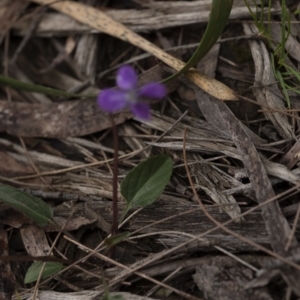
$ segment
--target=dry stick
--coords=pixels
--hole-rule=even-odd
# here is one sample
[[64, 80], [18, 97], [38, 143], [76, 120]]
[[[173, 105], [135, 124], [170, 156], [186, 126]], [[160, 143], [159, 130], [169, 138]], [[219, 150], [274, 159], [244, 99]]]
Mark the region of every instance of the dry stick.
[[[104, 255], [99, 253], [95, 253], [95, 255], [104, 261], [122, 268], [127, 270], [131, 273], [133, 273], [160, 286], [170, 290], [183, 297], [187, 299], [194, 300], [200, 300], [200, 298], [198, 298], [186, 293], [179, 290], [166, 284], [155, 279], [143, 273], [134, 270], [129, 267], [114, 260]], [[91, 249], [81, 244], [80, 244], [66, 236], [64, 236], [66, 240], [67, 240], [73, 243], [83, 250], [89, 252], [93, 252], [93, 249]], [[109, 287], [111, 286], [111, 282], [108, 286]]]
[[[76, 20], [93, 28], [102, 32], [118, 38], [124, 41], [136, 46], [153, 55], [157, 58], [177, 71], [181, 70], [185, 66], [184, 62], [179, 60], [158, 47], [131, 30], [122, 24], [117, 22], [100, 10], [83, 4], [71, 1], [65, 1], [57, 3], [52, 0], [33, 0], [31, 1], [43, 5], [48, 5], [52, 8], [71, 17]], [[206, 92], [221, 100], [238, 100], [234, 92], [227, 86], [213, 78], [211, 78], [199, 73], [196, 69], [192, 69], [184, 74], [185, 76]]]
[[[180, 266], [172, 272], [161, 281], [162, 282], [164, 283], [172, 279], [182, 268], [182, 266]], [[157, 284], [156, 286], [155, 286], [149, 291], [148, 292], [145, 296], [149, 297], [154, 293], [160, 288]]]
[[[209, 214], [198, 195], [195, 189], [187, 164], [186, 165], [187, 160], [185, 147], [186, 141], [186, 134], [187, 130], [186, 128], [184, 133], [183, 148], [183, 154], [185, 165], [186, 170], [190, 185], [197, 200], [201, 208], [206, 216], [216, 225], [215, 229], [219, 228], [231, 235], [244, 242], [272, 256], [277, 256], [277, 253], [273, 252], [270, 250], [240, 235], [229, 229], [224, 226], [224, 222], [223, 224], [219, 222]], [[300, 266], [290, 261], [281, 255], [280, 257], [281, 260], [286, 262], [290, 265], [294, 265], [292, 266], [299, 270], [300, 270]]]
[[[41, 189], [45, 187], [45, 185], [39, 184], [33, 184], [25, 182], [23, 182], [16, 180], [11, 179], [6, 177], [0, 176], [0, 180], [4, 182], [7, 182], [15, 184], [21, 186], [23, 186], [35, 188], [39, 188]], [[38, 177], [39, 175], [35, 174], [34, 173], [34, 177]], [[41, 176], [45, 175], [44, 174], [40, 174], [40, 177]]]
[[42, 179], [42, 181], [48, 188], [53, 189], [46, 181], [44, 178], [45, 177], [40, 176], [40, 171], [39, 170], [35, 164], [34, 163], [29, 153], [26, 145], [23, 138], [21, 137], [19, 137], [19, 139], [23, 148], [24, 148], [25, 152], [25, 154], [31, 166], [36, 173], [38, 176], [39, 174], [41, 181]]
[[229, 257], [244, 265], [255, 272], [257, 272], [260, 270], [258, 269], [257, 268], [253, 266], [249, 263], [241, 259], [241, 258], [226, 250], [221, 247], [217, 246], [214, 246], [214, 248], [215, 248]]
[[[199, 238], [195, 235], [184, 232], [174, 231], [160, 231], [156, 232], [148, 233], [137, 236], [130, 238], [128, 238], [128, 240], [132, 240], [150, 236], [155, 235], [173, 235], [171, 234], [178, 235], [186, 236], [192, 238], [193, 238], [197, 237], [199, 241], [203, 243], [202, 245], [205, 246], [205, 245], [209, 246], [210, 244], [210, 242], [209, 241], [202, 238]], [[213, 246], [213, 247], [223, 253], [239, 262], [256, 272], [259, 270], [246, 262], [242, 260], [237, 256], [227, 251], [221, 247], [214, 245]]]

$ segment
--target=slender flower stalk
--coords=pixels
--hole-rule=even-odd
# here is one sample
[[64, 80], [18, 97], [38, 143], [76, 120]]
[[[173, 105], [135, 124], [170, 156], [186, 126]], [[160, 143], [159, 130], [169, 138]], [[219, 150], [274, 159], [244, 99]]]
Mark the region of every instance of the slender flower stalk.
[[[143, 97], [155, 99], [160, 99], [166, 96], [167, 90], [163, 84], [157, 83], [148, 83], [139, 88], [138, 87], [138, 78], [136, 72], [131, 66], [125, 65], [118, 70], [116, 80], [117, 87], [114, 89], [105, 89], [100, 92], [97, 99], [97, 103], [102, 110], [111, 114], [129, 108], [135, 117], [146, 120], [150, 120], [150, 105], [143, 101]], [[113, 204], [112, 202], [113, 219], [111, 231], [111, 235], [113, 236], [117, 233], [118, 227], [117, 185], [118, 183], [118, 138], [117, 129], [112, 115], [110, 115], [113, 133], [114, 153], [113, 182]]]
[[113, 135], [114, 154], [113, 173], [113, 202], [112, 204], [113, 218], [111, 230], [111, 236], [113, 236], [117, 234], [118, 228], [118, 199], [117, 195], [118, 189], [118, 148], [119, 144], [118, 137], [117, 128], [112, 115], [110, 117], [112, 125]]

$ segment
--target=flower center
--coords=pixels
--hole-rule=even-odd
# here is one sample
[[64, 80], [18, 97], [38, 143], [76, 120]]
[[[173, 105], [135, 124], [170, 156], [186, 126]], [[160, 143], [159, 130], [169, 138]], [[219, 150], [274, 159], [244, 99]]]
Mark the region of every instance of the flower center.
[[136, 90], [130, 90], [126, 92], [126, 97], [129, 105], [132, 105], [137, 103], [138, 101], [138, 96]]

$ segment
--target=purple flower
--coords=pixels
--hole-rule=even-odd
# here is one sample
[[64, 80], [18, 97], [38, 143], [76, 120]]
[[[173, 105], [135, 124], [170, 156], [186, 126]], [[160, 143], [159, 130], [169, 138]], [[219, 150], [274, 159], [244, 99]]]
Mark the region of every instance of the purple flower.
[[143, 97], [158, 99], [165, 97], [167, 93], [167, 89], [163, 84], [157, 83], [150, 83], [143, 85], [141, 88], [137, 89], [138, 80], [137, 75], [134, 69], [130, 65], [125, 65], [119, 69], [117, 75], [116, 79], [117, 89], [106, 89], [101, 91], [98, 96], [97, 102], [101, 109], [107, 112], [112, 113], [119, 111], [126, 108], [130, 108], [134, 116], [138, 118], [147, 120], [150, 119], [150, 107], [148, 103], [142, 102], [140, 98]]

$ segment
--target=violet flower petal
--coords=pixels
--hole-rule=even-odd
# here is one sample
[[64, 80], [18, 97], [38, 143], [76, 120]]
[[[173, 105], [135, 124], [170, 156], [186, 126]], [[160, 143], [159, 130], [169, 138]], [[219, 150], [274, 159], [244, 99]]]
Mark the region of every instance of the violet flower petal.
[[140, 119], [147, 120], [151, 119], [150, 118], [150, 106], [146, 103], [140, 102], [131, 106], [131, 110], [134, 116]]
[[97, 102], [101, 109], [107, 112], [115, 112], [123, 109], [127, 105], [127, 101], [126, 99], [127, 97], [126, 92], [113, 89], [106, 89], [108, 90], [103, 90], [99, 93], [98, 97]]
[[146, 84], [141, 87], [138, 92], [139, 96], [151, 98], [158, 99], [165, 97], [167, 93], [167, 89], [166, 89], [165, 85], [164, 85], [160, 83], [148, 83], [150, 84]]
[[136, 88], [137, 86], [137, 75], [135, 71], [131, 66], [127, 65], [120, 67], [117, 73], [116, 81], [117, 85], [120, 89], [127, 90], [131, 90]]

